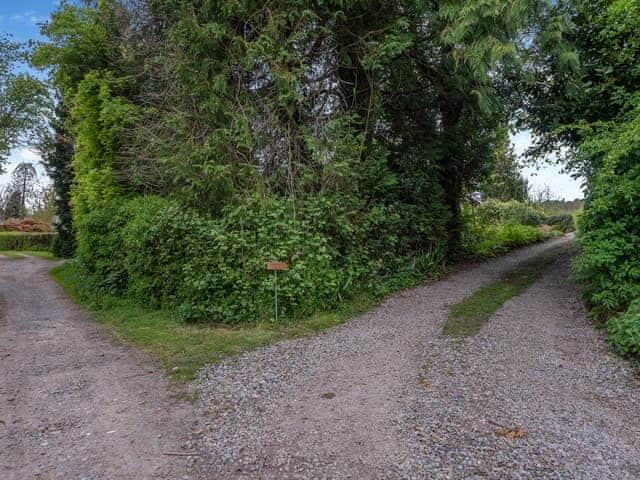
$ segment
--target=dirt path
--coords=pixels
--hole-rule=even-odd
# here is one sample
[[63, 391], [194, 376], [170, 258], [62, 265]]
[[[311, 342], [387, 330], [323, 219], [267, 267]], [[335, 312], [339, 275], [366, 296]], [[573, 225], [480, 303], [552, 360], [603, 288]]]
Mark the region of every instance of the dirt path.
[[53, 263], [40, 259], [31, 258], [22, 260], [0, 259], [0, 294], [4, 302], [0, 319], [0, 478], [4, 480], [55, 479], [182, 479], [187, 458], [165, 456], [163, 452], [180, 451], [192, 427], [190, 407], [170, 396], [166, 380], [149, 359], [128, 347], [116, 344], [102, 328], [90, 322], [87, 315], [74, 305], [47, 275]]
[[[196, 386], [201, 392], [200, 408], [206, 419], [200, 468], [213, 478], [290, 479], [435, 479], [640, 479], [640, 385], [630, 366], [609, 354], [601, 335], [586, 320], [574, 286], [568, 282], [568, 238], [560, 238], [460, 272], [443, 281], [395, 295], [374, 311], [317, 337], [289, 341], [231, 359], [203, 370]], [[559, 259], [531, 289], [507, 303], [476, 336], [464, 342], [441, 338], [440, 332], [450, 306], [513, 267], [556, 248], [565, 249]], [[524, 437], [511, 440], [496, 433], [501, 430]]]

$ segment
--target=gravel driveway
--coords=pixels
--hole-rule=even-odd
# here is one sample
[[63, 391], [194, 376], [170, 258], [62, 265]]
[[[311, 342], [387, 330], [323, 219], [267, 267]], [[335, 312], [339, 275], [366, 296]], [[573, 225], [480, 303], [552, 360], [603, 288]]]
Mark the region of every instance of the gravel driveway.
[[[609, 354], [601, 333], [586, 320], [575, 286], [568, 281], [569, 236], [523, 250], [451, 275], [446, 280], [397, 294], [371, 312], [316, 337], [287, 341], [204, 368], [195, 386], [200, 392], [199, 408], [205, 419], [198, 468], [210, 478], [239, 479], [436, 479], [640, 479], [640, 384], [630, 365]], [[547, 253], [558, 248], [559, 259], [526, 293], [507, 302], [477, 336], [464, 341], [441, 338], [440, 332], [450, 306], [527, 259]]]
[[63, 480], [108, 480], [181, 479], [186, 469], [186, 457], [164, 456], [183, 447], [192, 428], [190, 407], [170, 396], [167, 381], [147, 357], [126, 346], [117, 344], [104, 329], [89, 321], [89, 317], [69, 300], [47, 274], [54, 264], [44, 259], [30, 258], [21, 260], [0, 259], [0, 294], [2, 298], [0, 322], [0, 480], [58, 479]]

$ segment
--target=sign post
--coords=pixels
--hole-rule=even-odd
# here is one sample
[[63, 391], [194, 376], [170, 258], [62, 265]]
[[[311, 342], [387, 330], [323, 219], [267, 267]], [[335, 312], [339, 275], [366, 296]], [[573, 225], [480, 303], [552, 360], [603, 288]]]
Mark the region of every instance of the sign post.
[[278, 271], [283, 271], [288, 269], [288, 264], [284, 262], [273, 261], [266, 264], [266, 269], [274, 272], [274, 287], [275, 309], [275, 318], [276, 324], [278, 321]]

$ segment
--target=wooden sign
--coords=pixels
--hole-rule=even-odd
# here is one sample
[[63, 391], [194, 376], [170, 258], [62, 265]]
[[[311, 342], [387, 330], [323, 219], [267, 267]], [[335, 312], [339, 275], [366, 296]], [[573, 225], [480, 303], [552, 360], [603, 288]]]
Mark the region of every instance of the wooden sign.
[[288, 264], [284, 262], [279, 262], [276, 261], [272, 262], [268, 262], [266, 265], [266, 269], [271, 271], [286, 270], [288, 269]]

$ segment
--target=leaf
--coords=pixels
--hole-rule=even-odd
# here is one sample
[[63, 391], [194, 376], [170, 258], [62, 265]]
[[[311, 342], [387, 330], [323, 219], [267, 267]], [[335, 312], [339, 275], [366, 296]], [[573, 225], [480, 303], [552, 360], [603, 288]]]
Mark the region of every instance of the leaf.
[[518, 427], [516, 428], [502, 428], [495, 430], [495, 434], [499, 436], [504, 437], [512, 444], [514, 443], [516, 439], [522, 439], [526, 437], [526, 433], [523, 428]]

